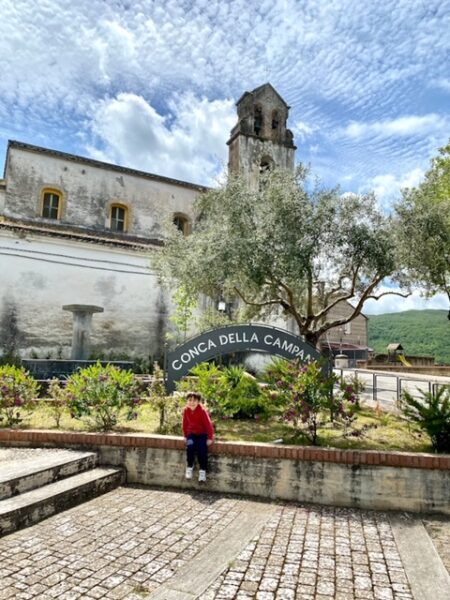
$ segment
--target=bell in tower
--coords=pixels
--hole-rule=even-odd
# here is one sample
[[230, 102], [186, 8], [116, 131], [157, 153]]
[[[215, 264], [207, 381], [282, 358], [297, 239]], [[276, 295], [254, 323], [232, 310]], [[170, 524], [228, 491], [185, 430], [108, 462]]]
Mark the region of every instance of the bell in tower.
[[245, 175], [252, 187], [258, 187], [260, 173], [275, 166], [282, 169], [294, 170], [295, 147], [292, 133], [287, 127], [287, 122], [289, 107], [269, 82], [250, 92], [245, 92], [237, 103], [238, 122], [231, 132], [229, 142], [229, 173]]

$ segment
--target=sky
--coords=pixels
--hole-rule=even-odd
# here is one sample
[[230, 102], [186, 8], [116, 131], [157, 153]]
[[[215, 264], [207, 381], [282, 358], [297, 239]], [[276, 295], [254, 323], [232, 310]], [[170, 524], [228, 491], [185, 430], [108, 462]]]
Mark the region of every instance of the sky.
[[[7, 0], [0, 0], [0, 161], [3, 165], [8, 138], [196, 183], [214, 185], [227, 163], [229, 133], [236, 121], [235, 103], [243, 93], [269, 81], [290, 106], [289, 124], [297, 146], [296, 160], [310, 164], [313, 173], [329, 186], [340, 185], [343, 192], [375, 192], [383, 209], [390, 210], [403, 188], [418, 185], [436, 153], [450, 138], [450, 0], [195, 0]], [[430, 305], [416, 294], [407, 301], [394, 296], [366, 306], [366, 312], [390, 312], [407, 308], [448, 308], [445, 298], [435, 297]]]

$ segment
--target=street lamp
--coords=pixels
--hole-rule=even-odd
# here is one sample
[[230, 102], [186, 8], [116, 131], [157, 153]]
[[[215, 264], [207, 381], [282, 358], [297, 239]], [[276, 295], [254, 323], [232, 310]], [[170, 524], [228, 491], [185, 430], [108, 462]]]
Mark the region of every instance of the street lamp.
[[222, 299], [221, 298], [218, 302], [217, 306], [217, 310], [222, 313], [225, 313], [227, 310], [227, 306], [226, 302]]

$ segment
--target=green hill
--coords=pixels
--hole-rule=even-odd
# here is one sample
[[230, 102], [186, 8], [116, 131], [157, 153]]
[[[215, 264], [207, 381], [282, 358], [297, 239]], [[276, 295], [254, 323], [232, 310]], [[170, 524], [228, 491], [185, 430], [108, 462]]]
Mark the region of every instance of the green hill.
[[409, 311], [377, 315], [369, 315], [368, 327], [369, 337], [369, 345], [377, 353], [386, 353], [388, 343], [401, 343], [404, 349], [405, 355], [433, 355], [437, 364], [450, 364], [450, 322], [447, 317], [447, 310], [411, 310]]

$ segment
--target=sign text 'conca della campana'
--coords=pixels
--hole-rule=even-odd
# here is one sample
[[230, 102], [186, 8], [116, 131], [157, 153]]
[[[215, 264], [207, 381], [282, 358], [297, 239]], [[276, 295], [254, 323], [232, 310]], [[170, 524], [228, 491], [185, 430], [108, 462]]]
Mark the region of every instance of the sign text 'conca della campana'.
[[178, 347], [167, 356], [167, 386], [170, 392], [174, 389], [174, 383], [186, 374], [197, 364], [215, 357], [235, 352], [250, 351], [258, 351], [280, 356], [289, 360], [298, 360], [302, 363], [307, 363], [321, 359], [321, 355], [315, 347], [287, 331], [263, 325], [235, 325], [212, 330], [192, 339]]

